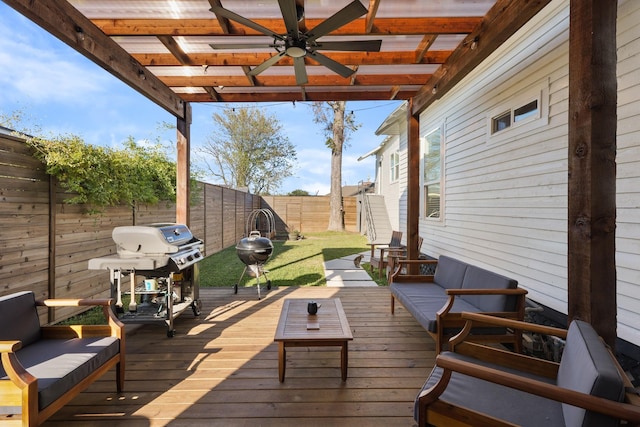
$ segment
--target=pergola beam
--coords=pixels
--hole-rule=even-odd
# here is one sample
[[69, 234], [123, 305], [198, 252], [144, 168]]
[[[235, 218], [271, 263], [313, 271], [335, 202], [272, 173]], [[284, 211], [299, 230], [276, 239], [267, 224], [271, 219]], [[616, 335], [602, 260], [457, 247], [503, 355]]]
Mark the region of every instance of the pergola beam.
[[439, 69], [433, 75], [427, 83], [414, 97], [413, 114], [418, 115], [436, 100], [441, 97], [454, 87], [463, 78], [484, 60], [551, 1], [549, 0], [498, 0], [485, 16], [482, 22], [456, 49]]

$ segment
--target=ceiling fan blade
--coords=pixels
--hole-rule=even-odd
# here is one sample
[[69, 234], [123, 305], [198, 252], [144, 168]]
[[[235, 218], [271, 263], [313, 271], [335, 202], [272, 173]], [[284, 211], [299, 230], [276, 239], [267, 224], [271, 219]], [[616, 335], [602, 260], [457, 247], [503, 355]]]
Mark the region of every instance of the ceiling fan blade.
[[306, 70], [305, 62], [303, 57], [294, 58], [294, 68], [296, 79], [296, 85], [302, 85], [308, 83], [308, 78]]
[[336, 13], [319, 24], [308, 32], [306, 34], [308, 37], [307, 41], [311, 42], [329, 33], [367, 13], [367, 8], [362, 5], [359, 0], [355, 0]]
[[308, 48], [314, 50], [348, 51], [380, 52], [380, 49], [382, 40], [361, 40], [359, 41], [345, 41], [323, 42], [318, 42]]
[[282, 40], [284, 39], [282, 36], [275, 33], [269, 29], [254, 22], [246, 18], [220, 6], [215, 6], [215, 5], [210, 8], [210, 11], [214, 13], [218, 16], [222, 16], [228, 19], [232, 20], [266, 35]]
[[331, 70], [343, 77], [350, 77], [355, 71], [318, 52], [309, 51], [308, 53], [310, 57]]
[[288, 34], [295, 36], [298, 36], [299, 29], [298, 28], [298, 22], [296, 8], [296, 0], [278, 0], [278, 1]]
[[228, 49], [255, 49], [275, 47], [275, 44], [242, 43], [228, 43], [220, 44], [212, 43], [208, 45], [213, 49], [219, 50]]
[[255, 76], [266, 70], [268, 68], [279, 61], [285, 54], [284, 52], [280, 52], [279, 54], [273, 56], [251, 70], [248, 74], [252, 76]]

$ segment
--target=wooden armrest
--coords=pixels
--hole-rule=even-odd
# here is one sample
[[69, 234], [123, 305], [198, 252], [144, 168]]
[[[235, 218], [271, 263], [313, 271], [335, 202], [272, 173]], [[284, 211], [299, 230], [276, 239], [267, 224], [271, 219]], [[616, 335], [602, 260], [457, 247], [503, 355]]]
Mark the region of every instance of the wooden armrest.
[[0, 341], [0, 352], [14, 352], [18, 350], [22, 347], [22, 345], [21, 341], [17, 340], [15, 341]]
[[113, 299], [48, 299], [44, 300], [36, 301], [36, 305], [40, 306], [53, 307], [63, 307], [86, 306], [108, 306], [112, 303]]
[[520, 288], [514, 289], [446, 289], [447, 295], [524, 295], [528, 293], [528, 291], [524, 289]]
[[27, 371], [17, 358], [15, 352], [22, 347], [21, 341], [0, 341], [0, 353], [2, 353], [0, 360], [0, 365], [5, 371], [10, 381], [17, 386], [17, 389], [7, 386], [2, 387], [3, 403], [8, 404], [20, 405], [22, 394], [24, 389], [28, 389], [30, 394], [37, 393], [37, 379]]
[[499, 326], [548, 335], [553, 335], [562, 338], [566, 338], [567, 334], [567, 329], [550, 327], [522, 321], [498, 317], [479, 313], [463, 312], [461, 318], [466, 319], [471, 327], [474, 321], [492, 325]]
[[[428, 259], [405, 259], [399, 258], [395, 264], [395, 268], [390, 277], [390, 282], [433, 282], [434, 277], [433, 275], [411, 274], [401, 274], [403, 267], [417, 266], [421, 265], [430, 264], [435, 265], [439, 261]], [[411, 271], [408, 267], [406, 271]]]
[[108, 326], [100, 325], [79, 325], [57, 326], [48, 326], [40, 327], [44, 334], [50, 338], [104, 336], [114, 336], [123, 340], [124, 334], [124, 325], [118, 318], [113, 311], [112, 307], [113, 299], [109, 298], [107, 299], [48, 299], [35, 302], [37, 306], [58, 307], [102, 306], [104, 315], [107, 322]]
[[636, 423], [640, 423], [640, 407], [593, 396], [529, 378], [476, 364], [471, 362], [459, 360], [441, 354], [436, 357], [436, 365], [446, 370], [458, 372], [463, 374], [539, 396], [607, 415], [612, 417], [626, 420]]
[[412, 260], [402, 260], [398, 261], [402, 264], [407, 265], [418, 264], [416, 265], [429, 264], [437, 264], [439, 260], [425, 259], [414, 259]]

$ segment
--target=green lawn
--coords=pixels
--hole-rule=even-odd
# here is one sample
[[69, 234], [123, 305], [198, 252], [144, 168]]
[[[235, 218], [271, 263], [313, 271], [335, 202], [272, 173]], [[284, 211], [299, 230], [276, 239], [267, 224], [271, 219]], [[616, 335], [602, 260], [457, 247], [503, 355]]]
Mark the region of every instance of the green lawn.
[[[302, 240], [273, 241], [274, 249], [273, 254], [264, 267], [270, 280], [274, 286], [322, 286], [326, 284], [323, 262], [362, 252], [369, 249], [366, 238], [358, 233], [323, 232], [306, 234]], [[245, 267], [236, 254], [235, 245], [220, 252], [209, 256], [200, 262], [200, 287], [221, 287], [232, 286], [238, 283], [239, 287], [256, 285], [255, 279], [245, 275], [240, 284], [238, 281]]]

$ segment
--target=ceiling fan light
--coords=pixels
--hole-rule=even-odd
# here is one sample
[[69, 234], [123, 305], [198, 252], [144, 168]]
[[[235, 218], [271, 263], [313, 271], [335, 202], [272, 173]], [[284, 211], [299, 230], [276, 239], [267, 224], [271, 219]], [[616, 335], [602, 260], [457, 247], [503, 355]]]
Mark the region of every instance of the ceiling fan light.
[[296, 58], [302, 57], [306, 55], [306, 51], [304, 48], [297, 46], [290, 46], [286, 48], [286, 54], [291, 57]]

